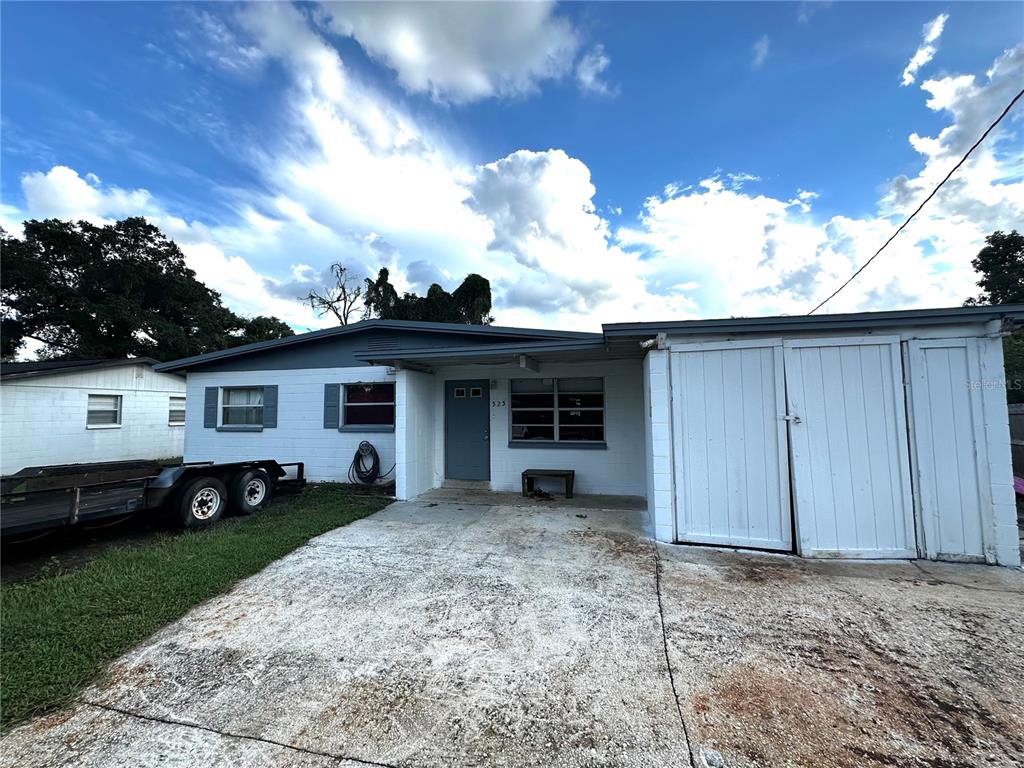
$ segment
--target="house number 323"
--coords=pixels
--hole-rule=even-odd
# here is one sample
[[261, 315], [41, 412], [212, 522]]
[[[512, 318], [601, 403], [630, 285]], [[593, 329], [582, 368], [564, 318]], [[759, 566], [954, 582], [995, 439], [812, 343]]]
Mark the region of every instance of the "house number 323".
[[492, 407], [498, 408], [503, 407], [507, 404], [505, 400], [492, 400]]

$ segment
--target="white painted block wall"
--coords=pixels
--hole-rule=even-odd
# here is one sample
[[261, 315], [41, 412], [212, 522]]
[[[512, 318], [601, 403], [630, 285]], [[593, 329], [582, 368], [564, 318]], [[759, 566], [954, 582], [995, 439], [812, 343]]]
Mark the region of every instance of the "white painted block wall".
[[675, 542], [675, 506], [673, 476], [671, 401], [671, 392], [669, 374], [669, 352], [662, 350], [650, 350], [643, 360], [646, 412], [644, 417], [645, 427], [646, 450], [649, 457], [647, 480], [648, 509], [654, 521], [655, 537], [658, 541], [669, 543]]
[[[185, 395], [185, 380], [179, 376], [156, 373], [147, 366], [126, 366], [89, 372], [55, 374], [7, 381], [0, 385], [0, 474], [13, 474], [24, 467], [139, 459], [153, 459], [182, 456], [185, 427], [168, 425], [170, 397]], [[110, 428], [86, 428], [88, 394], [122, 395], [122, 426]]]
[[[432, 375], [434, 412], [433, 488], [444, 483], [444, 384], [445, 380], [482, 379], [491, 381], [490, 398], [490, 488], [494, 490], [519, 492], [521, 488], [521, 472], [528, 468], [566, 468], [576, 470], [576, 493], [645, 496], [646, 485], [643, 406], [643, 375], [640, 360], [614, 360], [598, 363], [542, 364], [538, 373], [512, 365], [502, 366], [467, 365], [440, 368]], [[521, 378], [590, 377], [603, 377], [605, 384], [605, 420], [607, 449], [509, 447], [509, 380]], [[560, 482], [537, 485], [561, 493], [564, 487]]]
[[[395, 462], [395, 434], [391, 432], [344, 432], [323, 427], [324, 385], [330, 383], [380, 382], [396, 380], [389, 369], [381, 367], [349, 367], [343, 368], [223, 372], [197, 372], [188, 374], [189, 407], [186, 422], [185, 461], [208, 461], [225, 462], [265, 458], [275, 459], [283, 463], [301, 461], [305, 463], [306, 478], [312, 481], [347, 481], [348, 471], [359, 443], [364, 439], [373, 444], [381, 458], [382, 472], [391, 469]], [[278, 385], [278, 427], [256, 432], [222, 432], [203, 426], [203, 405], [206, 387], [263, 386]]]
[[435, 441], [435, 379], [431, 374], [401, 369], [397, 374], [396, 397], [396, 496], [401, 499], [409, 499], [434, 487]]

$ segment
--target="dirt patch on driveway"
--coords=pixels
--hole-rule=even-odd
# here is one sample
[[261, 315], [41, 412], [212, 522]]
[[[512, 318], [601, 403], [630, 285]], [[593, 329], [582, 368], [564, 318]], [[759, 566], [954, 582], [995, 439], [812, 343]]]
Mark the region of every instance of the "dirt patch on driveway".
[[[670, 654], [697, 752], [712, 766], [927, 766], [933, 768], [1024, 765], [1024, 656], [1016, 631], [1024, 606], [1023, 593], [998, 581], [968, 588], [924, 575], [914, 565], [811, 563], [725, 552], [662, 547], [664, 568], [662, 583]], [[950, 573], [972, 573], [982, 580], [1006, 574], [993, 568]]]

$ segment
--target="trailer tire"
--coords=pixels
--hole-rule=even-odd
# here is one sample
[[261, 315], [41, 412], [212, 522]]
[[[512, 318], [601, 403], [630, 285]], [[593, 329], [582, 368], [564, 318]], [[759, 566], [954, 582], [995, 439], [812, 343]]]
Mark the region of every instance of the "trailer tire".
[[198, 529], [212, 524], [220, 518], [227, 504], [227, 492], [223, 483], [214, 477], [201, 477], [194, 480], [184, 487], [178, 496], [175, 510], [178, 524], [185, 529]]
[[271, 494], [271, 480], [269, 474], [263, 470], [256, 468], [242, 471], [233, 478], [230, 485], [229, 496], [232, 511], [237, 514], [244, 515], [250, 515], [264, 508], [269, 501]]

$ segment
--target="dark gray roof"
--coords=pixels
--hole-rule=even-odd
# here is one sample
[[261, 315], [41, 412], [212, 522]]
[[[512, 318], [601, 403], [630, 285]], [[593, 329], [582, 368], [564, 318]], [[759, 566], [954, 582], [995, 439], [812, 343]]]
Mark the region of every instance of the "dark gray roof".
[[496, 342], [505, 337], [526, 337], [551, 340], [602, 339], [602, 334], [539, 329], [517, 328], [513, 327], [371, 319], [348, 325], [300, 334], [290, 337], [245, 345], [159, 364], [154, 368], [158, 371], [173, 371], [207, 363], [329, 338], [353, 334], [372, 329], [400, 330], [493, 337]]
[[602, 325], [605, 338], [644, 336], [653, 336], [659, 333], [674, 335], [737, 334], [747, 333], [825, 331], [937, 325], [961, 322], [982, 323], [1003, 318], [1015, 321], [1024, 320], [1024, 304], [999, 305], [834, 314], [728, 318], [657, 322], [616, 323]]
[[[352, 358], [371, 364], [390, 364], [405, 361], [429, 364], [433, 361], [506, 361], [519, 354], [556, 359], [585, 359], [597, 356], [628, 357], [639, 355], [633, 338], [650, 338], [661, 332], [676, 335], [731, 335], [871, 329], [935, 325], [962, 322], [981, 323], [996, 319], [1024, 321], [1024, 304], [816, 315], [753, 317], [605, 324], [602, 334], [541, 329], [385, 320], [370, 320], [270, 341], [255, 343], [155, 365], [157, 371], [180, 371], [205, 364], [376, 329], [423, 332], [476, 337], [474, 344], [433, 346], [421, 344], [351, 352]], [[494, 343], [480, 343], [483, 337]]]
[[0, 376], [3, 380], [61, 373], [88, 371], [132, 365], [144, 365], [148, 367], [154, 366], [158, 361], [147, 357], [142, 358], [104, 359], [55, 360], [0, 363]]

